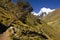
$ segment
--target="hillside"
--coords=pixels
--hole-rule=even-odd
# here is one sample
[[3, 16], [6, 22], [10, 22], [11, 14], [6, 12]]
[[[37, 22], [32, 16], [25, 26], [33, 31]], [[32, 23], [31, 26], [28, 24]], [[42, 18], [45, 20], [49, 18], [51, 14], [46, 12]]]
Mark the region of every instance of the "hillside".
[[[60, 31], [60, 8], [57, 9], [46, 16], [41, 19], [50, 26], [54, 32], [50, 33], [53, 35], [55, 40], [60, 40], [60, 36], [59, 38], [60, 34], [59, 35]], [[52, 36], [52, 38], [53, 38], [53, 37]]]
[[[1, 10], [3, 10], [4, 11], [4, 13], [2, 14], [2, 13], [1, 13], [1, 16], [0, 17], [1, 19], [0, 19], [2, 24], [0, 24], [1, 25], [3, 24], [3, 25], [5, 25], [5, 26], [1, 26], [1, 27], [4, 27], [3, 29], [0, 30], [1, 32], [4, 29], [8, 31], [6, 33], [4, 32], [2, 34], [0, 34], [0, 38], [1, 40], [7, 40], [7, 38], [10, 40], [10, 37], [14, 40], [29, 40], [32, 39], [32, 40], [37, 40], [37, 39], [40, 40], [40, 39], [47, 39], [47, 37], [45, 38], [45, 34], [44, 34], [40, 31], [40, 27], [41, 25], [40, 25], [41, 23], [36, 21], [36, 20], [39, 20], [39, 19], [36, 19], [36, 17], [31, 14], [26, 15], [27, 17], [25, 19], [22, 18], [26, 16], [23, 16], [20, 21], [20, 19], [17, 19], [17, 17], [13, 13], [10, 13], [9, 15], [8, 11], [5, 12], [5, 10], [2, 8]], [[10, 27], [14, 27], [10, 29]], [[5, 29], [7, 27], [8, 29]], [[5, 17], [5, 15], [7, 16]], [[27, 37], [26, 39], [25, 37]], [[4, 39], [5, 37], [6, 39]], [[7, 35], [4, 35], [7, 34]], [[10, 37], [7, 36], [10, 36]], [[11, 17], [11, 16], [13, 16]], [[32, 18], [32, 17], [34, 17]], [[23, 21], [23, 20], [25, 20]], [[29, 21], [29, 20], [31, 20]], [[7, 26], [5, 27], [5, 26]], [[4, 36], [6, 36], [4, 37]], [[1, 12], [2, 12], [2, 11]], [[4, 15], [3, 14], [4, 14]], [[29, 17], [28, 17], [29, 16]], [[26, 21], [26, 22], [25, 22]]]
[[[49, 24], [50, 21], [49, 18], [47, 17], [48, 15], [42, 18], [42, 19], [38, 19], [35, 15], [31, 14], [31, 12], [33, 11], [33, 9], [29, 3], [22, 0], [18, 0], [16, 4], [10, 0], [7, 0], [7, 1], [6, 0], [2, 0], [0, 1], [0, 40], [59, 40], [60, 38], [59, 38], [59, 33], [60, 31], [59, 31], [59, 28], [57, 27], [58, 25], [56, 23], [60, 23], [58, 21], [59, 18], [58, 17], [59, 17], [59, 14], [56, 14], [56, 12], [58, 12], [57, 10], [56, 12], [55, 11], [49, 14], [49, 15], [52, 15], [52, 14], [55, 15], [55, 16], [51, 16], [52, 18], [54, 17], [55, 18], [53, 21], [53, 22], [56, 21], [56, 23], [53, 24]], [[54, 26], [54, 25], [57, 25], [57, 26]], [[47, 22], [46, 20], [48, 20]], [[48, 18], [48, 19], [45, 18]], [[55, 14], [54, 13], [55, 12]], [[55, 17], [55, 16], [57, 16]], [[57, 19], [55, 20], [55, 19]], [[51, 25], [53, 25], [51, 26]], [[56, 31], [58, 31], [56, 32]], [[51, 19], [51, 18], [50, 18]]]

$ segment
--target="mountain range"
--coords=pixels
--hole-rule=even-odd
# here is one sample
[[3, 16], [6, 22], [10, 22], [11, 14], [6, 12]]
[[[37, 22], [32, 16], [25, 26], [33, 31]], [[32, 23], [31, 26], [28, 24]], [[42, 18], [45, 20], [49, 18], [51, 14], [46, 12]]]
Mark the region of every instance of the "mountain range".
[[32, 12], [32, 14], [38, 16], [38, 18], [40, 18], [44, 16], [45, 16], [51, 12], [52, 12], [56, 9], [52, 9], [44, 7], [43, 8], [42, 7], [38, 13], [34, 12]]

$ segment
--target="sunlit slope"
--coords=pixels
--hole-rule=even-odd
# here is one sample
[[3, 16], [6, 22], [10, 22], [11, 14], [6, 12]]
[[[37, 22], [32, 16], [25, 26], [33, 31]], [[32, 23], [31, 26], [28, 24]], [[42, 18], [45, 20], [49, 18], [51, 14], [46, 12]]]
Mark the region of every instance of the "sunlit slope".
[[[44, 17], [41, 19], [48, 25], [50, 26], [46, 27], [46, 30], [45, 31], [49, 34], [47, 35], [52, 34], [50, 36], [55, 40], [60, 40], [60, 8], [58, 9]], [[44, 29], [45, 29], [45, 28], [44, 27]], [[47, 29], [48, 29], [48, 30], [47, 31]]]
[[[20, 20], [19, 19], [17, 19], [17, 17], [13, 13], [10, 13], [9, 11], [7, 11], [2, 8], [0, 8], [0, 22], [8, 27], [14, 27], [16, 29], [16, 31], [12, 29], [10, 29], [9, 28], [7, 29], [7, 33], [6, 33], [7, 35], [5, 35], [5, 33], [2, 34], [3, 36], [0, 37], [0, 38], [2, 37], [3, 38], [3, 37], [8, 35], [8, 36], [11, 36], [12, 39], [14, 40], [14, 39], [19, 39], [20, 40], [20, 39], [23, 40], [26, 39], [26, 40], [29, 40], [32, 39], [32, 40], [44, 40], [47, 39], [47, 40], [51, 40], [51, 38], [42, 30], [42, 21], [40, 21], [41, 20], [36, 18], [36, 16], [33, 15], [31, 13], [24, 16]], [[16, 32], [16, 33], [11, 33], [11, 30]], [[26, 16], [26, 18], [25, 17]], [[15, 34], [13, 35], [13, 34]], [[17, 37], [17, 36], [19, 36]], [[7, 37], [6, 38], [7, 39]], [[26, 38], [26, 37], [28, 37]], [[24, 20], [24, 21], [23, 21]], [[12, 35], [12, 36], [11, 35]], [[9, 39], [9, 38], [8, 38]]]

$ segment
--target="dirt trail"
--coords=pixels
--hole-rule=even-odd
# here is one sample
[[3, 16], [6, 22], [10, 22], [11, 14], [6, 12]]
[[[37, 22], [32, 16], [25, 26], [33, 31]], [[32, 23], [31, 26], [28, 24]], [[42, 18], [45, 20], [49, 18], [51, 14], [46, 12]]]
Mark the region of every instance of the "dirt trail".
[[0, 34], [0, 40], [11, 40], [10, 36], [9, 38], [10, 33], [11, 32], [7, 31], [2, 34]]

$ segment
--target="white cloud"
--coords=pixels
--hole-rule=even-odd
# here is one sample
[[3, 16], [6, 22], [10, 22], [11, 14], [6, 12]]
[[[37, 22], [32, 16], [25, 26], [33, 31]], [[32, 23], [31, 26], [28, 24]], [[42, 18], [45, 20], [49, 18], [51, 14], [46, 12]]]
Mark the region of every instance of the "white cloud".
[[37, 16], [38, 14], [39, 16], [42, 12], [46, 12], [46, 14], [47, 14], [55, 10], [56, 9], [52, 9], [44, 7], [43, 8], [42, 7], [38, 13], [34, 12], [32, 12], [33, 14]]

